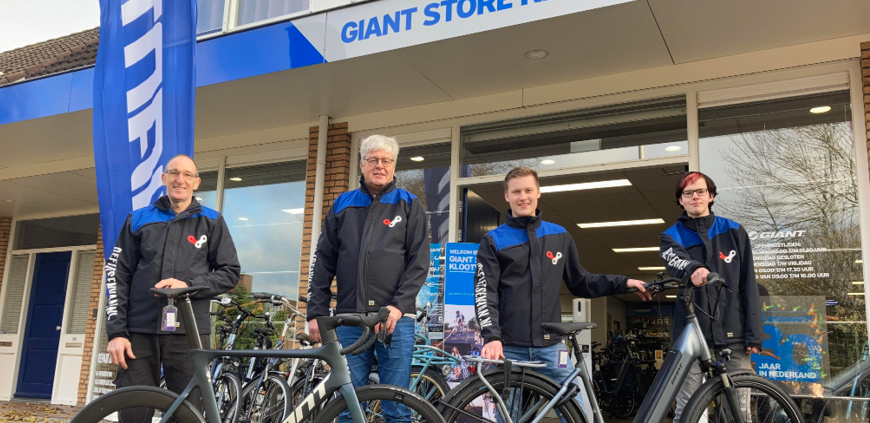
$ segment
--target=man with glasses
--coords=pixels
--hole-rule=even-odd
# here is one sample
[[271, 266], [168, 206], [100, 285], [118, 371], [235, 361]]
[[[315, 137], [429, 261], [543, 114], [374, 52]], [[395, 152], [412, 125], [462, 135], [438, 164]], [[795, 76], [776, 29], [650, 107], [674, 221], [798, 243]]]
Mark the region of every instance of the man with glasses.
[[[761, 352], [763, 336], [759, 290], [756, 282], [750, 243], [746, 230], [736, 222], [713, 214], [711, 210], [716, 194], [716, 185], [708, 176], [699, 172], [689, 172], [680, 179], [675, 188], [676, 203], [684, 210], [677, 223], [660, 235], [660, 251], [668, 272], [675, 277], [690, 275], [691, 281], [696, 287], [693, 296], [699, 323], [708, 343], [717, 351], [731, 350], [731, 361], [725, 364], [729, 372], [750, 368], [750, 355]], [[674, 423], [678, 423], [686, 402], [698, 389], [703, 381], [703, 375], [699, 366], [695, 364], [678, 394]], [[680, 302], [676, 303], [674, 339], [685, 329], [685, 306]], [[714, 289], [707, 286], [707, 275], [712, 272], [719, 273], [730, 289]], [[748, 397], [740, 397], [741, 407], [745, 410]]]
[[[378, 327], [379, 337], [371, 348], [358, 355], [348, 355], [347, 359], [354, 386], [367, 386], [371, 369], [373, 354], [377, 354], [379, 382], [409, 388], [414, 340], [414, 319], [416, 315], [416, 297], [427, 276], [429, 264], [428, 224], [421, 201], [411, 193], [396, 187], [394, 172], [399, 149], [395, 139], [375, 134], [362, 141], [360, 148], [360, 188], [343, 194], [336, 199], [326, 216], [309, 272], [307, 318], [309, 322], [309, 333], [314, 340], [320, 342], [320, 335], [315, 317], [330, 315], [330, 286], [335, 276], [337, 291], [335, 313], [374, 313], [384, 306], [391, 311], [384, 327]], [[411, 422], [408, 408], [397, 410], [394, 402], [382, 404], [387, 421]], [[348, 346], [362, 335], [362, 328], [340, 327], [335, 330], [342, 345]], [[349, 423], [351, 417], [345, 413], [338, 420]]]
[[[106, 329], [109, 342], [107, 350], [113, 362], [119, 366], [116, 381], [117, 388], [138, 385], [159, 386], [162, 369], [168, 389], [180, 394], [195, 373], [185, 327], [180, 324], [177, 312], [173, 315], [166, 298], [153, 296], [149, 288], [181, 288], [191, 286], [209, 287], [191, 298], [197, 326], [203, 345], [207, 345], [211, 324], [208, 313], [210, 299], [235, 287], [240, 277], [240, 267], [236, 251], [225, 221], [218, 212], [201, 206], [192, 195], [201, 183], [194, 161], [187, 155], [177, 155], [168, 162], [161, 179], [168, 192], [151, 206], [136, 210], [128, 216], [120, 233], [111, 256], [106, 259], [107, 289], [108, 293]], [[121, 421], [150, 421], [154, 410], [132, 409], [121, 412]]]

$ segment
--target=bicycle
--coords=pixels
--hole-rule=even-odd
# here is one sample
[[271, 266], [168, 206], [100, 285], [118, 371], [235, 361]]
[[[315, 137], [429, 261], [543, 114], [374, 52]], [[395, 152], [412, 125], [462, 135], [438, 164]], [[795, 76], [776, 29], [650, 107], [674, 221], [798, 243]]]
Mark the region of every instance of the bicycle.
[[[297, 408], [285, 419], [286, 423], [302, 422], [311, 416], [311, 411], [326, 403], [313, 422], [318, 423], [332, 422], [342, 412], [349, 411], [354, 423], [365, 423], [368, 419], [377, 417], [364, 412], [365, 404], [378, 401], [392, 401], [410, 408], [413, 417], [420, 422], [444, 423], [435, 408], [410, 390], [384, 385], [369, 386], [356, 389], [352, 385], [345, 355], [363, 350], [374, 343], [375, 337], [370, 335], [375, 325], [386, 321], [389, 311], [383, 307], [377, 315], [341, 315], [317, 318], [324, 343], [321, 347], [309, 350], [203, 350], [201, 344], [190, 301], [190, 295], [203, 291], [207, 287], [188, 287], [177, 289], [151, 289], [151, 293], [176, 299], [189, 344], [192, 350], [192, 358], [196, 371], [191, 381], [181, 394], [149, 386], [135, 386], [118, 389], [100, 397], [84, 407], [72, 419], [72, 423], [96, 423], [115, 413], [143, 409], [162, 412], [162, 422], [220, 422], [220, 415], [214, 396], [203, 395], [203, 403], [207, 419], [187, 400], [193, 390], [198, 387], [201, 392], [208, 392], [211, 387], [209, 379], [208, 364], [213, 359], [220, 356], [288, 359], [303, 357], [323, 359], [328, 363], [332, 371]], [[341, 326], [358, 326], [363, 328], [363, 335], [350, 346], [341, 348], [334, 329]], [[340, 392], [343, 397], [331, 398], [335, 392]], [[142, 421], [151, 421], [148, 412]]]
[[627, 336], [609, 348], [611, 352], [621, 351], [622, 359], [617, 361], [609, 361], [602, 367], [598, 362], [594, 363], [592, 376], [595, 396], [597, 397], [600, 408], [621, 419], [627, 418], [637, 411], [638, 407], [649, 387], [646, 371], [639, 366], [644, 365], [650, 367], [654, 362], [639, 360], [631, 349], [632, 334]]
[[[679, 289], [679, 300], [685, 304], [687, 326], [668, 353], [633, 421], [637, 423], [662, 423], [692, 365], [697, 361], [710, 376], [688, 402], [681, 417], [681, 422], [695, 423], [705, 417], [714, 422], [770, 422], [804, 423], [801, 412], [785, 391], [768, 380], [753, 374], [747, 370], [728, 374], [722, 361], [714, 361], [697, 318], [692, 297], [693, 286], [688, 277], [663, 279], [660, 273], [658, 280], [644, 285], [652, 294], [671, 289]], [[547, 365], [542, 363], [484, 359], [473, 357], [464, 357], [469, 361], [502, 365], [502, 367], [478, 372], [455, 388], [439, 405], [447, 423], [455, 422], [460, 416], [482, 422], [492, 422], [472, 412], [480, 407], [474, 403], [487, 392], [495, 399], [500, 421], [507, 423], [539, 423], [554, 409], [566, 423], [586, 423], [586, 418], [575, 398], [580, 388], [574, 381], [579, 376], [590, 399], [594, 423], [603, 423], [603, 417], [594, 393], [592, 380], [586, 368], [576, 337], [579, 332], [597, 327], [595, 323], [545, 323], [541, 325], [547, 332], [569, 338], [571, 342], [571, 351], [579, 363], [565, 380], [558, 383], [533, 370]], [[708, 284], [715, 288], [727, 287], [716, 273], [709, 273]], [[737, 393], [753, 401], [741, 411]], [[727, 361], [731, 352], [723, 349], [720, 353]]]

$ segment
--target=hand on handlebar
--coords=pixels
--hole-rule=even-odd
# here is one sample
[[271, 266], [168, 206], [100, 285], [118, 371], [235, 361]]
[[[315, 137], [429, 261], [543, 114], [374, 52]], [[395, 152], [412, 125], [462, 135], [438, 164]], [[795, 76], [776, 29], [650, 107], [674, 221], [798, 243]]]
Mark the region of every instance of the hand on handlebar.
[[692, 273], [691, 278], [692, 283], [697, 287], [700, 287], [706, 285], [708, 281], [707, 276], [711, 273], [707, 268], [699, 267]]
[[311, 319], [308, 323], [308, 333], [311, 338], [317, 343], [322, 343], [321, 338], [319, 330], [316, 319]]
[[629, 279], [627, 283], [627, 288], [634, 288], [638, 290], [633, 292], [644, 301], [651, 300], [652, 296], [645, 286], [645, 283], [642, 281], [634, 279]]
[[[392, 334], [399, 319], [403, 317], [402, 311], [393, 306], [389, 305], [385, 307], [387, 307], [390, 312], [386, 322], [385, 321], [387, 336]], [[375, 328], [375, 333], [380, 333], [384, 328], [382, 324], [378, 324]]]

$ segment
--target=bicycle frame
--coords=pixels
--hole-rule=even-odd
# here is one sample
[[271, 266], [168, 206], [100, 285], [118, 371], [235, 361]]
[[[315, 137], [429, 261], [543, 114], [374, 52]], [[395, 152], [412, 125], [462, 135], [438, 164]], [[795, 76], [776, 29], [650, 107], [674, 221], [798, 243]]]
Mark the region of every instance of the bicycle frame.
[[165, 423], [185, 400], [190, 396], [193, 389], [199, 388], [203, 401], [207, 421], [213, 423], [221, 422], [216, 400], [212, 392], [210, 377], [208, 370], [210, 361], [218, 357], [287, 358], [313, 358], [325, 360], [330, 366], [332, 370], [298, 406], [283, 423], [296, 423], [309, 417], [318, 405], [329, 400], [336, 391], [342, 394], [354, 423], [365, 423], [364, 415], [351, 381], [346, 359], [340, 353], [341, 347], [333, 330], [323, 334], [324, 346], [308, 350], [206, 350], [202, 348], [189, 297], [185, 295], [179, 302], [179, 309], [186, 332], [189, 344], [196, 347], [191, 350], [196, 371], [191, 381], [163, 416], [160, 423]]
[[[680, 285], [686, 285], [681, 290], [680, 301], [683, 301], [686, 308], [686, 327], [668, 352], [661, 368], [652, 383], [647, 394], [632, 423], [663, 423], [670, 407], [696, 361], [713, 365], [711, 353], [697, 318], [692, 300], [693, 285], [685, 277]], [[573, 381], [579, 376], [590, 399], [594, 423], [604, 423], [603, 417], [594, 394], [593, 383], [577, 342], [572, 342], [572, 351], [579, 364], [565, 381]], [[568, 392], [571, 384], [562, 382], [560, 390], [542, 410], [531, 410], [537, 414], [531, 423], [539, 423], [562, 399]], [[744, 423], [730, 380], [724, 372], [720, 375], [726, 388], [725, 392], [732, 414], [737, 419], [736, 423]], [[513, 423], [502, 398], [484, 378], [481, 371], [478, 375], [497, 402], [504, 423]], [[512, 363], [516, 366], [535, 367], [532, 363]], [[476, 360], [500, 364], [504, 362], [482, 359]], [[524, 423], [523, 419], [529, 416], [521, 416], [519, 422]], [[576, 340], [576, 334], [570, 336]]]

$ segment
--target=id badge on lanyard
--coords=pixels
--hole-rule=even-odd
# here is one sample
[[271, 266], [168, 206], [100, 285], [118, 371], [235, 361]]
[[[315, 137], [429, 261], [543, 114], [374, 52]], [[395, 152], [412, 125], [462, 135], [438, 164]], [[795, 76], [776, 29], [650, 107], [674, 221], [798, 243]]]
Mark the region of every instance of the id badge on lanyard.
[[163, 327], [162, 325], [164, 331], [175, 331], [179, 324], [177, 317], [177, 309], [174, 305], [174, 297], [168, 297], [168, 305], [163, 308]]

